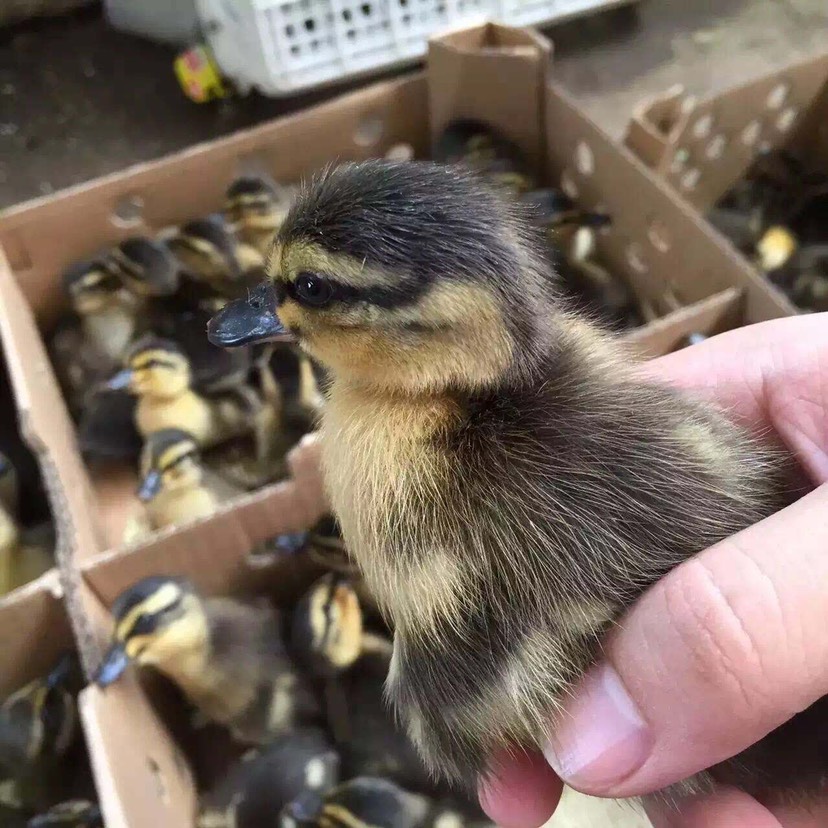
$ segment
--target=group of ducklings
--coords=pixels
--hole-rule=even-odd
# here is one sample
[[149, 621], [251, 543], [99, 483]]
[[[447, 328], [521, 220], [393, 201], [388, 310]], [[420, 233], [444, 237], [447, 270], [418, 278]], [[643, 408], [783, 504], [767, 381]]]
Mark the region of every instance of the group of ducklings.
[[[120, 678], [131, 663], [152, 668], [176, 684], [203, 727], [221, 726], [237, 746], [248, 751], [205, 781], [198, 824], [202, 828], [251, 828], [307, 826], [353, 828], [422, 828], [433, 825], [449, 828], [485, 822], [476, 804], [436, 787], [412, 747], [383, 702], [383, 687], [393, 648], [381, 621], [372, 617], [371, 604], [346, 566], [320, 576], [292, 607], [279, 607], [266, 596], [248, 600], [200, 595], [190, 582], [174, 577], [147, 577], [125, 590], [113, 603], [114, 631], [112, 643], [95, 677], [98, 685], [105, 688]], [[316, 547], [316, 555], [326, 555], [325, 544], [342, 544], [330, 519], [307, 535], [285, 537], [286, 545]]]
[[583, 209], [561, 188], [540, 188], [519, 148], [488, 125], [478, 121], [460, 120], [452, 123], [445, 129], [435, 147], [434, 160], [441, 163], [462, 164], [476, 171], [497, 188], [527, 208], [530, 216], [543, 233], [549, 257], [554, 263], [561, 287], [576, 307], [612, 330], [622, 331], [637, 327], [657, 317], [657, 312], [643, 297], [637, 296], [628, 283], [616, 273], [612, 273], [599, 261], [597, 234], [612, 223], [611, 216], [601, 211]]
[[79, 725], [76, 698], [82, 684], [79, 664], [74, 654], [64, 654], [47, 673], [14, 692], [0, 704], [0, 824], [7, 828], [103, 828], [101, 813], [95, 801], [94, 784]]
[[761, 151], [745, 178], [739, 181], [708, 214], [709, 220], [738, 248], [753, 260], [773, 284], [779, 288], [804, 312], [828, 311], [828, 173], [812, 170], [798, 156], [784, 149]]
[[59, 324], [50, 341], [51, 354], [70, 409], [78, 422], [80, 447], [90, 461], [138, 460], [142, 479], [139, 491], [146, 510], [126, 527], [125, 541], [135, 540], [146, 532], [211, 514], [221, 499], [258, 487], [282, 475], [285, 452], [313, 426], [321, 402], [315, 372], [307, 357], [289, 344], [226, 351], [209, 344], [205, 332], [208, 319], [228, 301], [245, 295], [264, 278], [264, 258], [290, 202], [292, 191], [260, 176], [238, 178], [227, 190], [223, 212], [198, 219], [152, 237], [132, 237], [95, 258], [69, 268], [62, 280], [72, 313]]

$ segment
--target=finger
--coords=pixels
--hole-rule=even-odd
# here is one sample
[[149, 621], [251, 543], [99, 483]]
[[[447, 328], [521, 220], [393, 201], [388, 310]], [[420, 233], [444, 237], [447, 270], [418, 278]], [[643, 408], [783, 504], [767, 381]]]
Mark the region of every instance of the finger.
[[787, 806], [778, 806], [769, 808], [783, 828], [825, 828], [828, 824], [828, 801], [812, 805], [799, 807]]
[[774, 320], [738, 329], [641, 365], [643, 376], [706, 395], [730, 411], [750, 428], [759, 431], [771, 427], [802, 464], [815, 483], [828, 482], [828, 384], [824, 380], [828, 372], [828, 313]]
[[502, 755], [494, 762], [491, 773], [480, 783], [479, 797], [481, 806], [490, 819], [503, 828], [538, 828], [550, 819], [560, 799], [563, 787], [561, 782], [539, 754], [521, 754]]
[[678, 567], [650, 589], [623, 619], [606, 644], [606, 662], [591, 671], [567, 707], [544, 753], [553, 768], [564, 780], [583, 792], [607, 796], [634, 796], [663, 788], [740, 752], [828, 692], [828, 637], [823, 634], [826, 621], [825, 591], [828, 578], [828, 486], [821, 487], [783, 511], [717, 545]]
[[645, 804], [645, 808], [654, 828], [787, 828], [764, 807], [746, 793], [733, 789], [725, 789], [711, 796], [689, 799], [680, 803], [676, 807], [650, 802]]

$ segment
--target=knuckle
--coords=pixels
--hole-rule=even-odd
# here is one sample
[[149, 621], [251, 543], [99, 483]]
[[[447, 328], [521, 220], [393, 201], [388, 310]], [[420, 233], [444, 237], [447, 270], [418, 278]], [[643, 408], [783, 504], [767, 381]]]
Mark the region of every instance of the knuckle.
[[714, 575], [702, 561], [694, 559], [683, 564], [668, 577], [665, 584], [665, 601], [669, 621], [686, 655], [689, 678], [704, 687], [722, 702], [732, 704], [735, 714], [741, 709], [754, 715], [770, 705], [761, 648], [754, 635], [727, 593], [720, 588]]

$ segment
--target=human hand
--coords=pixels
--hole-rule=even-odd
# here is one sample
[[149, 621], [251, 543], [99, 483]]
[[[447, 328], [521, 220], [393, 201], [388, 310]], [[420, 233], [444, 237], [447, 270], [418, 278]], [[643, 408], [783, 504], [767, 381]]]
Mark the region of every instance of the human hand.
[[[650, 589], [624, 617], [605, 643], [605, 659], [588, 674], [569, 703], [544, 753], [518, 759], [492, 758], [493, 775], [481, 784], [481, 803], [492, 819], [505, 828], [537, 828], [555, 809], [564, 781], [582, 792], [605, 797], [630, 797], [658, 790], [738, 753], [828, 692], [828, 485], [828, 392], [828, 314], [777, 320], [739, 329], [646, 364], [642, 369], [649, 379], [679, 386], [715, 400], [749, 428], [769, 431], [793, 453], [815, 489], [791, 506], [686, 561]], [[828, 825], [828, 803], [818, 813], [766, 808], [739, 790], [722, 790], [710, 797], [680, 803], [678, 811], [666, 812], [653, 805], [647, 807], [655, 828], [813, 828]]]

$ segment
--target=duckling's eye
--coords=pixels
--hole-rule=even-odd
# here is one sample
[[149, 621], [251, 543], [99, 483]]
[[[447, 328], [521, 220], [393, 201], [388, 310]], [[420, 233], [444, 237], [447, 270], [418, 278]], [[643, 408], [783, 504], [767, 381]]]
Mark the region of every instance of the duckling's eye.
[[321, 307], [328, 303], [333, 297], [333, 288], [330, 282], [320, 275], [308, 272], [301, 272], [294, 281], [294, 291], [297, 299], [305, 304], [315, 307]]

